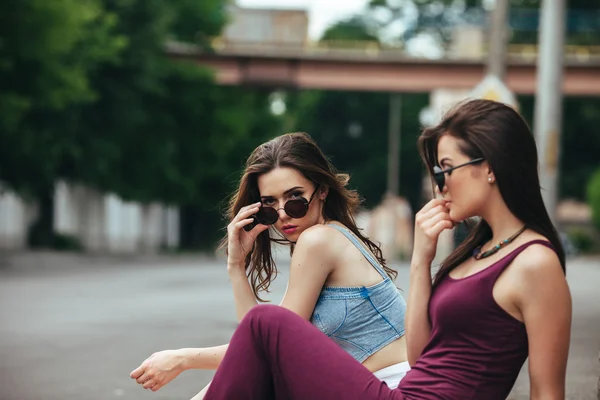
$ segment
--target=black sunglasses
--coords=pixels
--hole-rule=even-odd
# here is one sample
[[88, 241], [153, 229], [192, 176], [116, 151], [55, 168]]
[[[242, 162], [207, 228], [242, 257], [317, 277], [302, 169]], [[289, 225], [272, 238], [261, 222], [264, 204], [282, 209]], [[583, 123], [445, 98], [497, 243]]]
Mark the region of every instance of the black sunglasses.
[[437, 186], [438, 186], [440, 193], [442, 192], [445, 185], [445, 174], [451, 174], [451, 172], [461, 167], [482, 162], [486, 159], [483, 158], [477, 158], [470, 161], [460, 165], [443, 170], [438, 166], [433, 166], [433, 177]]
[[319, 187], [318, 184], [309, 200], [303, 197], [289, 200], [285, 203], [283, 207], [276, 209], [274, 207], [266, 206], [261, 206], [256, 214], [251, 217], [255, 220], [243, 228], [247, 231], [249, 231], [254, 228], [257, 224], [270, 225], [276, 223], [279, 218], [278, 210], [283, 209], [287, 215], [293, 218], [301, 218], [306, 215], [310, 204]]

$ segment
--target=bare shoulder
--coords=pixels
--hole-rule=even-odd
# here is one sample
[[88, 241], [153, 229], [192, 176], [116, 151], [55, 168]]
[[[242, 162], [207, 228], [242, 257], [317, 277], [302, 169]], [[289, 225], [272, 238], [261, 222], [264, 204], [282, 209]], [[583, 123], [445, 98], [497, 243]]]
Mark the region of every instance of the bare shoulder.
[[318, 224], [308, 228], [302, 232], [298, 239], [297, 243], [299, 244], [300, 242], [304, 243], [308, 245], [319, 245], [331, 238], [332, 230], [331, 228], [325, 225]]
[[321, 255], [334, 254], [340, 255], [339, 254], [349, 242], [344, 235], [332, 226], [319, 224], [311, 227], [302, 232], [297, 241], [295, 251], [302, 249], [309, 251], [319, 251]]
[[513, 262], [512, 270], [517, 282], [524, 300], [534, 297], [542, 298], [546, 296], [558, 296], [560, 292], [567, 294], [568, 288], [565, 275], [558, 257], [554, 250], [542, 244], [531, 244], [517, 256]]
[[534, 278], [540, 274], [558, 274], [564, 277], [564, 275], [560, 261], [554, 250], [543, 244], [539, 243], [535, 243], [530, 245], [521, 252], [516, 258], [513, 263], [517, 267], [516, 270], [521, 274], [523, 278], [530, 277]]
[[312, 270], [328, 273], [334, 268], [336, 257], [339, 253], [339, 248], [332, 242], [333, 228], [322, 225], [316, 225], [307, 229], [301, 233], [295, 245], [292, 257], [291, 266], [292, 271], [300, 268], [305, 273]]
[[325, 252], [329, 252], [331, 247], [331, 241], [333, 233], [332, 234], [333, 229], [324, 225], [314, 225], [301, 233], [296, 243], [295, 251], [306, 251], [310, 252], [314, 251]]

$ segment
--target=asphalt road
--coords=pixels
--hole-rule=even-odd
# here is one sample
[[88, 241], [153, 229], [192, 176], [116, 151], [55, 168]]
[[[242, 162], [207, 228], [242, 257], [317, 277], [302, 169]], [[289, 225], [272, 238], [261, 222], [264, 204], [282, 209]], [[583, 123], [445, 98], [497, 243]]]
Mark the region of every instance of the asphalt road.
[[[131, 259], [46, 253], [0, 254], [0, 400], [52, 400], [169, 399], [188, 400], [210, 380], [212, 373], [208, 371], [188, 371], [156, 393], [144, 390], [128, 377], [129, 373], [154, 351], [171, 348], [208, 346], [226, 343], [236, 325], [233, 300], [223, 262], [215, 259], [196, 257], [150, 257]], [[598, 360], [600, 345], [600, 260], [577, 259], [570, 262], [568, 277], [573, 295], [574, 313], [571, 350], [568, 368], [568, 400], [596, 400], [598, 378], [600, 371]], [[510, 400], [528, 399], [528, 378], [524, 367]], [[272, 300], [278, 301], [283, 293], [287, 276], [285, 269], [273, 286]], [[399, 286], [408, 289], [408, 267], [399, 264]]]

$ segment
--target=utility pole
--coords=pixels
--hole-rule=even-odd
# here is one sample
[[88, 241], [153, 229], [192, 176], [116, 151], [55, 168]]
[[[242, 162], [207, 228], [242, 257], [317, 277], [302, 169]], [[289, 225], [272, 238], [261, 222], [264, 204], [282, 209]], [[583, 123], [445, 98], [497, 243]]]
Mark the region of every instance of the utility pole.
[[386, 258], [392, 259], [396, 259], [397, 225], [395, 210], [395, 199], [399, 196], [400, 178], [400, 149], [401, 127], [401, 94], [397, 93], [390, 93], [389, 102], [388, 142], [388, 163], [387, 186], [387, 192], [383, 204], [386, 206], [388, 217], [385, 223], [390, 224], [386, 230], [392, 235], [382, 240], [387, 243], [389, 247], [386, 247]]
[[552, 221], [556, 222], [556, 212], [558, 177], [558, 164], [560, 153], [560, 142], [562, 118], [563, 53], [565, 30], [565, 0], [542, 0], [539, 35], [538, 39], [539, 47], [537, 65], [537, 85], [535, 102], [534, 129], [537, 144], [540, 167], [540, 180], [544, 202]]
[[388, 195], [397, 197], [399, 195], [400, 175], [400, 138], [401, 134], [400, 130], [401, 118], [401, 94], [397, 93], [390, 93], [389, 112], [388, 139], [388, 163], [387, 186]]
[[496, 76], [499, 80], [504, 81], [506, 73], [506, 58], [507, 36], [507, 24], [509, 5], [509, 0], [496, 0], [494, 8], [491, 17], [491, 25], [489, 42], [490, 44], [488, 59], [487, 72], [490, 75]]

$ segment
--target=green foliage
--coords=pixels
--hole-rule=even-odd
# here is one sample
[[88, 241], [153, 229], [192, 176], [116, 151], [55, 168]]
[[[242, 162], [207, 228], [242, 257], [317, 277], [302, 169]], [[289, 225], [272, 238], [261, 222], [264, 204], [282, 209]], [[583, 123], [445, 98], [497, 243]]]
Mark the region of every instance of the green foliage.
[[273, 133], [276, 127], [268, 111], [267, 96], [238, 89], [228, 89], [215, 86], [210, 73], [196, 65], [182, 61], [174, 62], [165, 57], [162, 46], [166, 38], [189, 39], [216, 34], [225, 18], [220, 1], [176, 1], [162, 0], [117, 2], [105, 0], [106, 8], [119, 15], [118, 31], [129, 39], [129, 46], [122, 55], [120, 65], [107, 65], [96, 73], [94, 81], [101, 96], [96, 103], [79, 107], [72, 112], [80, 119], [71, 135], [80, 143], [81, 152], [72, 159], [65, 173], [69, 178], [93, 185], [102, 190], [114, 192], [125, 199], [145, 202], [158, 201], [175, 204], [209, 204], [223, 197], [223, 190], [218, 189], [206, 191], [206, 187], [213, 187], [231, 172], [231, 157], [257, 125]]
[[163, 50], [168, 40], [188, 41], [207, 47], [211, 38], [218, 34], [226, 20], [226, 0], [18, 0], [0, 3], [0, 176], [0, 180], [18, 192], [38, 200], [42, 205], [42, 216], [33, 226], [30, 237], [32, 244], [51, 246], [56, 245], [52, 231], [52, 193], [55, 180], [65, 179], [116, 194], [127, 200], [145, 202], [157, 201], [184, 206], [201, 217], [198, 221], [183, 221], [197, 234], [193, 240], [204, 241], [208, 232], [218, 232], [221, 222], [218, 204], [224, 199], [250, 150], [264, 139], [279, 133], [279, 122], [269, 111], [268, 94], [239, 88], [222, 88], [215, 85], [211, 72], [192, 63], [170, 60]]
[[595, 173], [592, 176], [587, 186], [587, 199], [590, 206], [592, 210], [592, 219], [594, 224], [596, 228], [600, 230], [600, 169], [597, 169]]
[[54, 249], [64, 251], [83, 251], [84, 248], [81, 242], [78, 238], [71, 235], [59, 234], [55, 234], [54, 241]]
[[[372, 207], [380, 203], [387, 189], [388, 132], [390, 95], [385, 93], [337, 92], [327, 91], [308, 91], [298, 94], [297, 100], [289, 106], [297, 112], [293, 130], [306, 131], [315, 139], [321, 148], [339, 170], [351, 173], [350, 187], [357, 189], [365, 199], [365, 206]], [[420, 132], [418, 117], [420, 110], [428, 104], [427, 95], [404, 95], [401, 108], [400, 181], [400, 194], [408, 197], [413, 207], [418, 204], [421, 185], [421, 164], [416, 145], [416, 140]]]
[[326, 29], [321, 38], [322, 41], [326, 41], [331, 40], [340, 41], [344, 40], [349, 41], [378, 41], [377, 33], [368, 32], [370, 31], [365, 25], [363, 18], [359, 16], [355, 16], [341, 21]]
[[[372, 167], [357, 167], [360, 171], [354, 173], [354, 185], [362, 181], [362, 171], [371, 176], [369, 190], [359, 186], [369, 202], [378, 201], [385, 185], [386, 154], [384, 150], [387, 127], [387, 107], [385, 95], [368, 93], [346, 94], [325, 92], [317, 94], [299, 96], [312, 96], [312, 101], [300, 106], [305, 109], [294, 128], [308, 130], [335, 154], [343, 152], [352, 147], [348, 134], [348, 126], [356, 119], [361, 125], [368, 138], [360, 139], [361, 147], [371, 152], [373, 159], [367, 162]], [[394, 22], [403, 21], [406, 29], [402, 34], [402, 39], [407, 40], [423, 32], [438, 37], [447, 37], [453, 26], [448, 18], [458, 12], [466, 19], [469, 15], [486, 17], [481, 0], [460, 1], [454, 0], [371, 0], [364, 14], [338, 23], [327, 30], [324, 36], [328, 39], [347, 39], [354, 40], [362, 37], [370, 41], [372, 35], [381, 36]], [[595, 127], [600, 126], [600, 103], [597, 99], [570, 97], [564, 99], [563, 132], [561, 136], [560, 187], [561, 198], [585, 199], [586, 184], [597, 165], [597, 156], [600, 152], [600, 138]], [[420, 165], [413, 142], [404, 143], [404, 139], [414, 141], [419, 131], [417, 117], [420, 110], [427, 102], [425, 96], [417, 96], [404, 94], [402, 124], [402, 185], [414, 208], [421, 182], [414, 177], [420, 175]], [[539, 11], [539, 0], [511, 1], [511, 10], [522, 15], [531, 15], [532, 27], [529, 31], [513, 31], [510, 40], [514, 43], [537, 43], [538, 38], [534, 23]], [[600, 11], [600, 5], [596, 2], [578, 0], [569, 3], [569, 25], [583, 14]], [[600, 44], [599, 30], [590, 28], [568, 33], [569, 43]], [[530, 96], [519, 97], [522, 112], [532, 127], [534, 98]], [[334, 157], [339, 167], [353, 170], [353, 159], [361, 160], [354, 152], [347, 162], [344, 155]], [[361, 115], [377, 115], [374, 121], [363, 124]], [[335, 140], [343, 142], [344, 146], [330, 146], [328, 141]], [[364, 141], [372, 141], [378, 145], [373, 150]], [[415, 187], [406, 188], [406, 182], [415, 182]], [[345, 103], [351, 102], [360, 106], [353, 107]], [[416, 10], [418, 17], [414, 20], [414, 13], [410, 10]], [[411, 103], [409, 110], [404, 108]], [[445, 7], [436, 7], [434, 3]]]
[[48, 229], [44, 224], [37, 221], [31, 228], [28, 233], [28, 246], [35, 248], [50, 248], [61, 251], [83, 251], [84, 247], [79, 239], [76, 236], [55, 233]]
[[[483, 0], [371, 0], [362, 18], [374, 22], [379, 25], [379, 32], [385, 32], [396, 23], [395, 33], [401, 41], [405, 42], [421, 34], [427, 34], [433, 37], [443, 46], [449, 45], [454, 28], [464, 24], [489, 25], [489, 17]], [[600, 4], [593, 0], [574, 0], [568, 2], [566, 44], [600, 44], [600, 37], [597, 33], [598, 29], [598, 20], [589, 12], [600, 13]], [[509, 39], [511, 43], [526, 44], [534, 44], [538, 42], [537, 26], [539, 21], [540, 0], [511, 0], [510, 5], [510, 25], [514, 28]], [[399, 31], [397, 24], [401, 20], [403, 28]]]
[[[363, 92], [304, 91], [288, 95], [288, 108], [293, 117], [288, 123], [292, 131], [304, 131], [310, 134], [338, 169], [351, 175], [350, 187], [357, 189], [365, 199], [364, 205], [370, 208], [380, 203], [387, 189], [388, 132], [390, 95], [386, 93]], [[421, 177], [422, 169], [416, 145], [416, 140], [420, 132], [418, 117], [419, 113], [428, 103], [428, 95], [403, 95], [401, 110], [400, 179], [400, 194], [407, 197], [414, 208], [420, 204]], [[366, 25], [360, 23], [359, 18], [338, 23], [327, 30], [324, 37], [330, 40], [342, 40], [364, 38], [368, 40], [374, 39]]]
[[115, 62], [118, 52], [125, 46], [125, 38], [114, 34], [115, 16], [103, 11], [98, 1], [57, 0], [49, 2], [42, 0], [0, 1], [0, 97], [0, 179], [9, 186], [26, 195], [31, 195], [41, 187], [47, 187], [53, 180], [59, 167], [62, 156], [71, 149], [58, 121], [60, 115], [72, 104], [93, 102], [96, 97], [88, 72], [101, 63]]
[[[564, 99], [563, 118], [563, 131], [561, 136], [560, 185], [560, 197], [567, 198], [585, 199], [586, 183], [597, 166], [597, 156], [600, 152], [600, 139], [597, 126], [600, 126], [599, 100], [593, 98], [569, 97]], [[363, 19], [369, 22], [375, 12], [389, 17], [380, 20], [380, 32], [400, 20], [404, 22], [406, 29], [402, 34], [402, 40], [409, 40], [416, 35], [426, 33], [442, 40], [448, 41], [458, 14], [463, 19], [473, 18], [474, 22], [487, 19], [481, 0], [372, 0]], [[566, 44], [600, 45], [600, 26], [593, 16], [600, 15], [600, 2], [587, 0], [573, 0], [568, 3]], [[510, 4], [513, 25], [519, 25], [510, 33], [510, 43], [537, 44], [538, 40], [537, 24], [539, 16], [540, 0], [512, 0]], [[519, 97], [522, 112], [533, 128], [533, 113], [534, 99], [530, 96]], [[416, 18], [412, 12], [407, 14], [407, 10], [416, 10]], [[521, 20], [516, 22], [516, 16]], [[527, 29], [520, 29], [526, 25]]]
[[[269, 113], [269, 92], [215, 85], [211, 72], [191, 63], [170, 60], [164, 53], [164, 43], [170, 40], [186, 41], [208, 47], [210, 38], [216, 36], [225, 24], [227, 0], [11, 0], [0, 2], [0, 181], [23, 195], [38, 200], [42, 211], [29, 234], [32, 244], [76, 248], [69, 238], [57, 238], [52, 232], [52, 185], [61, 178], [115, 193], [127, 200], [144, 202], [159, 201], [182, 206], [183, 240], [186, 247], [208, 247], [221, 233], [220, 205], [235, 186], [246, 157], [256, 145], [284, 131], [301, 130], [310, 132], [339, 169], [352, 174], [351, 184], [367, 198], [367, 206], [378, 204], [386, 189], [389, 95], [382, 93], [350, 93], [311, 91], [288, 94], [288, 113], [283, 121]], [[583, 183], [591, 174], [600, 145], [590, 126], [596, 126], [598, 104], [588, 99], [573, 99], [566, 102], [561, 188], [563, 193], [583, 198]], [[324, 40], [374, 40], [399, 18], [408, 18], [409, 4], [415, 4], [420, 18], [408, 22], [404, 36], [428, 31], [427, 21], [437, 21], [439, 8], [424, 0], [401, 1], [373, 0], [367, 14], [342, 21], [325, 32]], [[415, 146], [419, 130], [418, 115], [429, 99], [424, 95], [402, 95], [401, 193], [418, 207], [422, 168]], [[536, 1], [513, 2], [513, 7], [536, 7]], [[480, 1], [466, 1], [465, 7], [480, 10]], [[448, 9], [459, 10], [459, 2], [445, 0]], [[581, 1], [569, 6], [585, 8]], [[385, 20], [374, 16], [387, 15]]]
[[[598, 154], [600, 154], [600, 136], [597, 128], [600, 124], [600, 115], [597, 111], [600, 107], [600, 99], [577, 97], [566, 97], [563, 101], [563, 119], [560, 152], [559, 175], [559, 194], [561, 198], [574, 198], [580, 200], [586, 200], [586, 187], [588, 182], [598, 165]], [[534, 104], [535, 100], [533, 96], [520, 96], [518, 100], [520, 104], [520, 111], [531, 127], [533, 126]]]
[[593, 251], [595, 246], [595, 242], [592, 233], [586, 230], [576, 228], [568, 230], [567, 234], [569, 239], [578, 252], [584, 253], [589, 253]]

